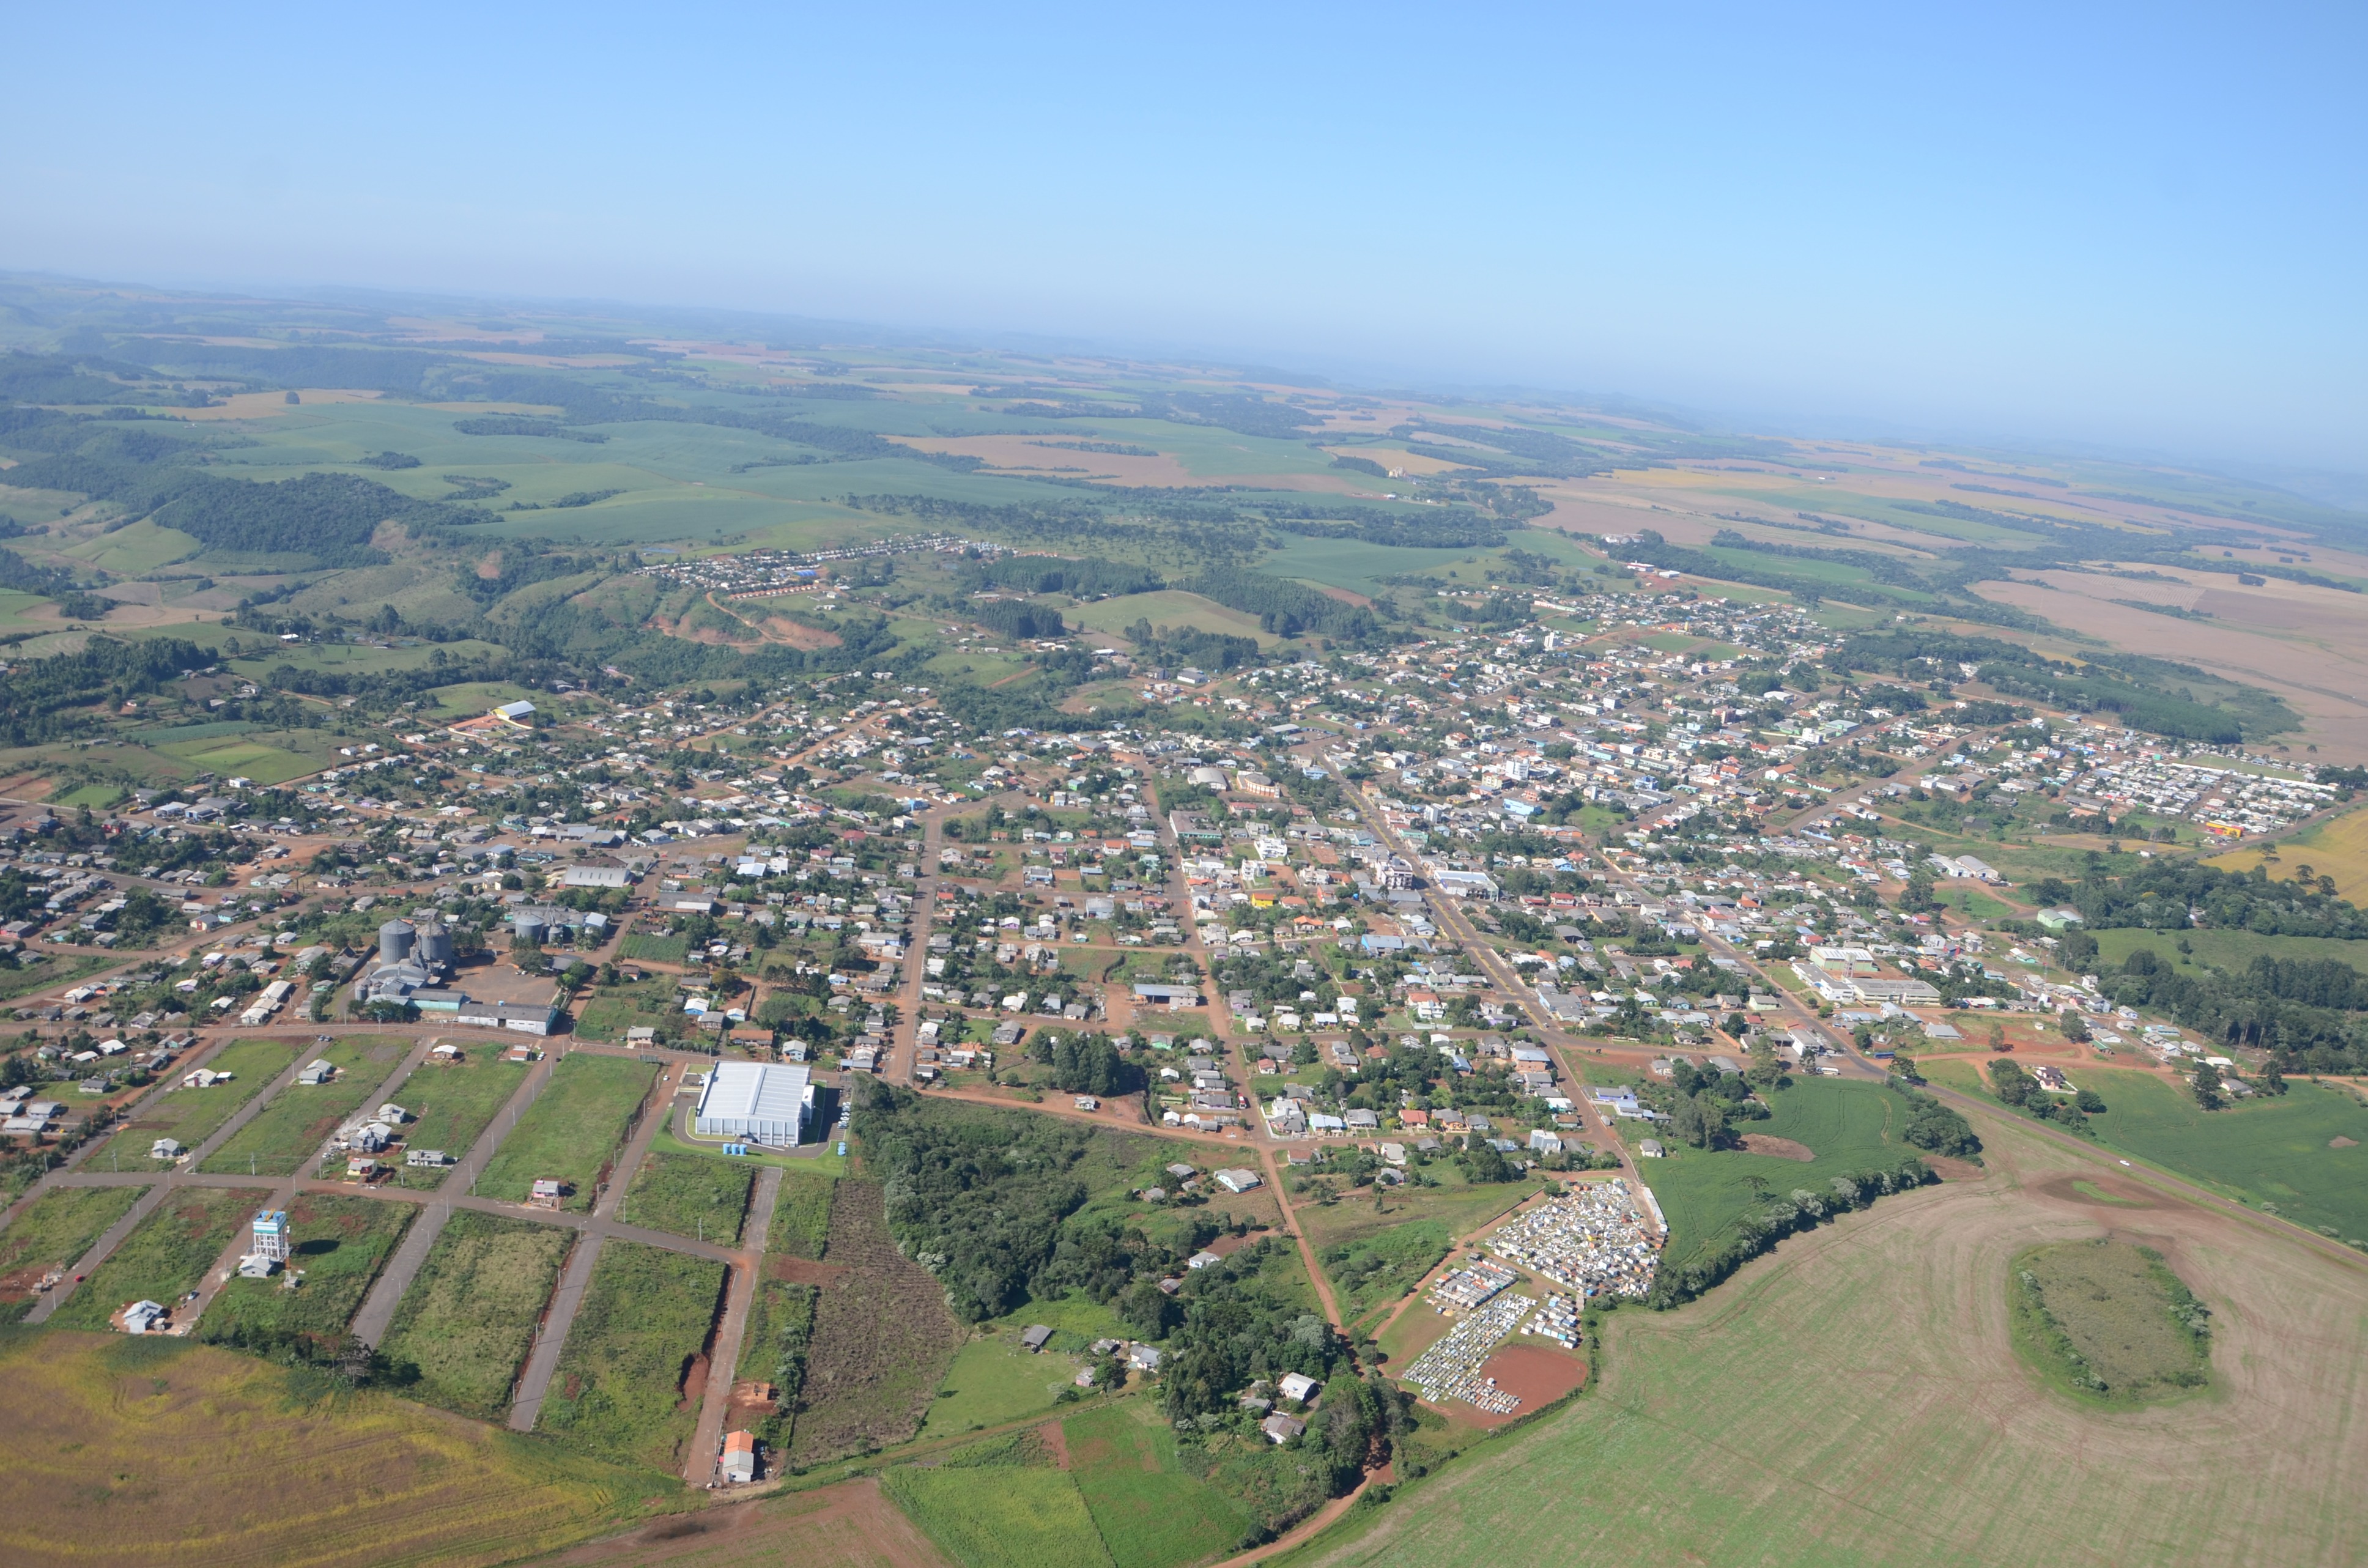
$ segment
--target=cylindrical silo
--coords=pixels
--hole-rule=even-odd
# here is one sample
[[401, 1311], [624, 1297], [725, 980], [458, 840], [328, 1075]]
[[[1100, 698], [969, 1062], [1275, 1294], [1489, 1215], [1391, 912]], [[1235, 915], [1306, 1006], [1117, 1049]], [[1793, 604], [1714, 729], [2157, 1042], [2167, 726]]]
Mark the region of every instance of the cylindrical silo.
[[420, 963], [431, 967], [450, 967], [455, 960], [455, 946], [451, 929], [438, 922], [430, 921], [418, 927], [416, 951]]
[[379, 937], [381, 961], [389, 964], [399, 963], [409, 958], [414, 948], [416, 933], [411, 924], [399, 917], [385, 922], [380, 928]]
[[518, 939], [539, 945], [544, 940], [548, 929], [541, 915], [520, 913], [513, 916], [513, 928]]

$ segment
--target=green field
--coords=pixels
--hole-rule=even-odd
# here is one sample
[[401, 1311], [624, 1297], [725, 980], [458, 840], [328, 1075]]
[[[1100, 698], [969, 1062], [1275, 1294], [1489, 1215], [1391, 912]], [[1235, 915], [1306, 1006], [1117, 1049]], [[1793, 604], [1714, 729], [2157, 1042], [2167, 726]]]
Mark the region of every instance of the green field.
[[1380, 578], [1433, 571], [1458, 564], [1479, 552], [1468, 550], [1427, 549], [1372, 544], [1351, 540], [1328, 540], [1307, 536], [1288, 536], [1282, 547], [1258, 558], [1258, 571], [1340, 588], [1372, 597], [1395, 591]]
[[326, 732], [299, 731], [265, 731], [228, 739], [209, 738], [154, 744], [149, 749], [199, 769], [222, 775], [248, 777], [264, 786], [279, 784], [324, 769], [335, 756], [333, 739]]
[[1785, 1196], [1797, 1187], [1827, 1192], [1830, 1177], [1873, 1166], [1892, 1166], [1918, 1151], [1885, 1132], [1904, 1121], [1905, 1101], [1879, 1085], [1810, 1077], [1771, 1096], [1771, 1119], [1736, 1124], [1736, 1131], [1787, 1139], [1807, 1146], [1816, 1157], [1809, 1163], [1739, 1151], [1701, 1151], [1668, 1142], [1668, 1158], [1640, 1163], [1643, 1177], [1656, 1198], [1671, 1230], [1661, 1267], [1681, 1267], [1723, 1241], [1737, 1219], [1758, 1203], [1750, 1179], [1758, 1176], [1775, 1196]]
[[686, 963], [688, 956], [688, 939], [680, 937], [665, 937], [635, 931], [626, 934], [620, 945], [619, 956], [620, 960], [678, 964]]
[[[2351, 941], [2330, 938], [2264, 935], [2246, 930], [2216, 927], [2157, 932], [2142, 928], [2111, 928], [2095, 931], [2100, 962], [2108, 969], [2118, 969], [2132, 951], [2141, 948], [2152, 950], [2160, 960], [2193, 973], [2195, 967], [2206, 965], [2236, 972], [2244, 971], [2257, 957], [2269, 956], [2285, 960], [2335, 960], [2368, 972], [2368, 940]], [[2192, 952], [2181, 955], [2177, 945], [2184, 937]]]
[[1269, 647], [1281, 640], [1261, 631], [1258, 618], [1230, 609], [1204, 597], [1175, 589], [1109, 598], [1063, 611], [1066, 622], [1091, 630], [1118, 633], [1140, 619], [1148, 619], [1154, 626], [1190, 627], [1205, 631], [1254, 638]]
[[1104, 1548], [1076, 1483], [1064, 1471], [1034, 1466], [989, 1465], [975, 1467], [943, 1465], [934, 1468], [894, 1466], [882, 1476], [882, 1489], [948, 1556], [963, 1568], [1113, 1568], [1113, 1559]]
[[250, 679], [262, 680], [283, 665], [306, 673], [355, 671], [375, 673], [427, 667], [438, 649], [453, 661], [472, 661], [502, 653], [500, 645], [474, 639], [463, 639], [447, 643], [420, 643], [408, 647], [374, 647], [364, 643], [327, 642], [299, 644], [268, 652], [264, 656], [232, 660], [229, 667]]
[[656, 1470], [678, 1471], [698, 1415], [697, 1401], [684, 1398], [684, 1377], [708, 1337], [723, 1291], [726, 1269], [722, 1264], [613, 1239], [604, 1246], [566, 1341], [537, 1427], [586, 1452]]
[[2016, 1349], [2053, 1385], [2077, 1398], [2124, 1406], [2179, 1397], [2205, 1385], [2209, 1370], [2209, 1317], [2169, 1270], [2160, 1253], [2124, 1241], [2100, 1238], [2034, 1248], [2015, 1258], [2007, 1288]]
[[[530, 1071], [528, 1064], [506, 1061], [488, 1045], [477, 1045], [457, 1064], [423, 1063], [397, 1088], [394, 1098], [415, 1118], [404, 1130], [408, 1148], [439, 1149], [457, 1159], [468, 1152]], [[397, 1167], [396, 1176], [404, 1185], [431, 1187], [440, 1185], [448, 1172]]]
[[149, 1148], [158, 1138], [169, 1136], [193, 1151], [289, 1066], [296, 1050], [285, 1040], [252, 1040], [233, 1041], [204, 1063], [212, 1070], [231, 1074], [231, 1081], [197, 1088], [176, 1085], [95, 1148], [84, 1164], [87, 1169], [137, 1169], [149, 1165]]
[[216, 1174], [293, 1175], [314, 1155], [339, 1124], [360, 1108], [376, 1108], [375, 1096], [410, 1047], [411, 1041], [394, 1037], [349, 1036], [326, 1046], [307, 1048], [305, 1061], [326, 1060], [336, 1065], [337, 1073], [327, 1084], [310, 1085], [292, 1082], [202, 1164], [199, 1169]]
[[1033, 1354], [1021, 1347], [1014, 1332], [973, 1339], [959, 1351], [925, 1418], [922, 1436], [935, 1437], [977, 1429], [1052, 1408], [1060, 1391], [1070, 1386], [1081, 1365], [1076, 1358], [1050, 1350]]
[[628, 1121], [658, 1074], [658, 1063], [575, 1051], [558, 1062], [548, 1084], [505, 1139], [472, 1188], [477, 1195], [523, 1203], [536, 1179], [559, 1179], [573, 1187], [563, 1206], [575, 1211], [589, 1211], [599, 1176], [623, 1137]]
[[461, 1210], [453, 1213], [401, 1302], [381, 1349], [392, 1364], [415, 1366], [421, 1376], [405, 1390], [410, 1396], [484, 1420], [501, 1420], [508, 1408], [513, 1384], [531, 1347], [533, 1333], [575, 1233], [564, 1228]]
[[[210, 1304], [198, 1331], [201, 1338], [263, 1348], [276, 1347], [281, 1335], [297, 1335], [333, 1344], [341, 1336], [383, 1265], [418, 1211], [411, 1203], [310, 1192], [300, 1194], [288, 1207], [294, 1256], [286, 1272], [268, 1279], [232, 1278]], [[301, 1274], [302, 1283], [294, 1290], [283, 1288], [287, 1277]]]
[[1252, 1540], [1256, 1519], [1248, 1508], [1178, 1468], [1175, 1434], [1150, 1400], [1135, 1399], [1112, 1403], [1064, 1421], [1063, 1428], [1076, 1485], [1116, 1568], [1178, 1568], [1221, 1555]]
[[[2148, 1162], [2324, 1234], [2349, 1242], [2368, 1242], [2368, 1108], [2348, 1091], [2296, 1080], [2283, 1096], [2262, 1096], [2214, 1112], [2203, 1112], [2186, 1093], [2151, 1074], [2099, 1068], [2073, 1080], [2101, 1094], [2109, 1109], [2088, 1119], [2100, 1145]], [[1996, 1104], [1968, 1062], [1935, 1062], [1929, 1069], [1933, 1079]]]
[[644, 1160], [627, 1190], [618, 1216], [622, 1222], [728, 1245], [736, 1244], [747, 1209], [755, 1167], [723, 1158], [653, 1151]]
[[30, 1303], [29, 1287], [51, 1267], [69, 1267], [80, 1259], [103, 1232], [128, 1212], [146, 1187], [128, 1185], [96, 1187], [54, 1187], [36, 1199], [0, 1234], [0, 1290]]
[[137, 576], [198, 554], [203, 545], [194, 537], [144, 519], [64, 550], [64, 553], [116, 575]]
[[83, 786], [55, 798], [51, 802], [53, 806], [71, 808], [88, 807], [95, 811], [108, 810], [128, 793], [120, 786], [106, 784], [92, 784]]
[[267, 1188], [187, 1187], [168, 1195], [128, 1236], [49, 1321], [59, 1327], [104, 1328], [111, 1315], [135, 1301], [151, 1300], [170, 1307], [184, 1294], [196, 1289], [234, 1234], [245, 1229], [269, 1192]]
[[810, 1259], [822, 1259], [826, 1254], [829, 1210], [837, 1177], [806, 1170], [784, 1169], [771, 1220], [769, 1235], [762, 1240], [768, 1250]]

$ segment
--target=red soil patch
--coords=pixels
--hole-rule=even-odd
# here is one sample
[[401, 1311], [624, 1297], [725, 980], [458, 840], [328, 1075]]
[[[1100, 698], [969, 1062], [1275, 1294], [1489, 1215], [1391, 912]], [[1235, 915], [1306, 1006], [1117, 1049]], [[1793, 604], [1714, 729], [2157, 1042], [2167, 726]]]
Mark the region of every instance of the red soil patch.
[[779, 615], [772, 615], [765, 619], [762, 630], [773, 641], [803, 650], [814, 651], [841, 646], [843, 640], [836, 633], [799, 622]]
[[689, 1358], [681, 1382], [681, 1392], [677, 1409], [695, 1409], [701, 1403], [709, 1373], [710, 1357], [704, 1350]]
[[1071, 1469], [1071, 1458], [1064, 1427], [1058, 1420], [1045, 1423], [1037, 1429], [1037, 1435], [1053, 1460], [1055, 1468], [1064, 1471]]
[[2331, 1148], [2344, 1148], [2357, 1146], [2359, 1141], [2341, 1135], [2337, 1135], [2329, 1140], [2328, 1146]]
[[1805, 1145], [1792, 1140], [1762, 1134], [1744, 1134], [1741, 1140], [1747, 1151], [1758, 1154], [1805, 1163], [1815, 1161], [1814, 1151]]
[[549, 1561], [557, 1568], [576, 1568], [603, 1563], [644, 1565], [695, 1556], [701, 1562], [791, 1562], [819, 1568], [949, 1568], [949, 1561], [880, 1491], [876, 1479], [867, 1477], [786, 1497], [777, 1496], [656, 1519], [628, 1533], [580, 1546]]
[[788, 1283], [827, 1287], [848, 1272], [846, 1267], [786, 1256], [774, 1256], [768, 1259], [768, 1268], [771, 1278]]
[[1310, 583], [1306, 585], [1314, 586], [1326, 597], [1361, 608], [1371, 608], [1373, 601], [1369, 597], [1340, 587]]
[[[1508, 1416], [1471, 1410], [1467, 1418], [1485, 1426], [1498, 1426], [1532, 1413], [1580, 1387], [1585, 1379], [1586, 1364], [1576, 1356], [1537, 1346], [1508, 1345], [1498, 1349], [1481, 1368], [1482, 1376], [1495, 1379], [1498, 1387], [1520, 1398], [1520, 1407]], [[1459, 1415], [1470, 1407], [1459, 1407]]]

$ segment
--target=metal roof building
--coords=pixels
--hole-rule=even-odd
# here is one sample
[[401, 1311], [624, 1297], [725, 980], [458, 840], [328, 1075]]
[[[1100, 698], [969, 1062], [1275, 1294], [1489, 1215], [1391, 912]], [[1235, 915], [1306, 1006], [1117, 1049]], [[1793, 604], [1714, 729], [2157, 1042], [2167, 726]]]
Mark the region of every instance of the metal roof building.
[[792, 1144], [802, 1142], [804, 1126], [813, 1108], [813, 1087], [809, 1069], [803, 1064], [724, 1062], [714, 1067], [702, 1092], [694, 1120], [694, 1132], [702, 1137], [741, 1138], [772, 1144]]

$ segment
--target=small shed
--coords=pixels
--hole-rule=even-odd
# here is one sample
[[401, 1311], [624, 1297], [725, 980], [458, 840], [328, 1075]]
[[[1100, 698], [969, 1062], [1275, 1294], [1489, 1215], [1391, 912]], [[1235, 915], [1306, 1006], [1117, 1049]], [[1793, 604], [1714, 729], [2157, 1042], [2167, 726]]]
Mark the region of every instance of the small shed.
[[1023, 1347], [1032, 1353], [1039, 1353], [1046, 1346], [1054, 1331], [1049, 1326], [1038, 1324], [1030, 1326], [1021, 1333], [1020, 1341]]
[[531, 1186], [529, 1202], [532, 1206], [555, 1210], [561, 1208], [565, 1189], [564, 1184], [555, 1179], [536, 1179]]
[[1305, 1423], [1292, 1416], [1277, 1414], [1267, 1416], [1260, 1424], [1260, 1429], [1273, 1444], [1281, 1445], [1300, 1437], [1305, 1430]]
[[1665, 1157], [1665, 1149], [1657, 1140], [1648, 1138], [1639, 1142], [1638, 1153], [1641, 1157], [1656, 1158]]
[[184, 1146], [171, 1138], [158, 1138], [152, 1146], [151, 1158], [161, 1160], [178, 1160], [186, 1152]]
[[756, 1440], [752, 1432], [741, 1430], [726, 1434], [723, 1455], [723, 1472], [725, 1483], [737, 1484], [752, 1483], [756, 1479], [757, 1464]]

